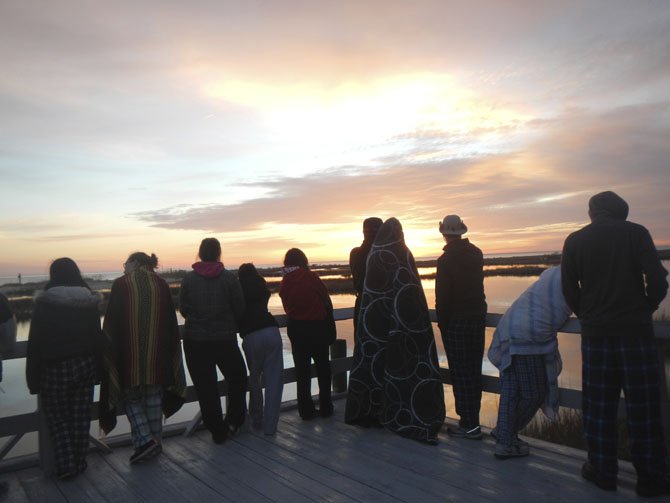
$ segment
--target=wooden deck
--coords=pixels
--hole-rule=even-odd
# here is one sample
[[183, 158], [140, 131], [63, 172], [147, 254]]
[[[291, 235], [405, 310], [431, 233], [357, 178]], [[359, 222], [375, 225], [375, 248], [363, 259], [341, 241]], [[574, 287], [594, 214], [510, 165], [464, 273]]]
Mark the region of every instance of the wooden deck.
[[222, 445], [213, 444], [207, 431], [201, 430], [189, 437], [179, 435], [164, 439], [164, 452], [157, 458], [131, 467], [128, 462], [132, 447], [117, 447], [110, 455], [90, 451], [87, 472], [72, 481], [60, 482], [44, 477], [37, 467], [2, 474], [0, 479], [10, 481], [10, 492], [5, 502], [134, 502], [139, 501], [180, 502], [252, 502], [357, 501], [362, 502], [515, 501], [617, 502], [635, 498], [633, 469], [629, 463], [620, 463], [619, 490], [615, 493], [603, 492], [581, 479], [579, 472], [585, 457], [583, 452], [531, 439], [531, 455], [525, 458], [500, 461], [492, 457], [494, 442], [488, 436], [482, 441], [453, 439], [442, 433], [437, 447], [402, 438], [385, 430], [349, 426], [343, 423], [344, 400], [338, 400], [334, 417], [306, 422], [300, 419], [295, 408], [282, 412], [278, 433], [273, 437], [250, 431], [241, 432]]

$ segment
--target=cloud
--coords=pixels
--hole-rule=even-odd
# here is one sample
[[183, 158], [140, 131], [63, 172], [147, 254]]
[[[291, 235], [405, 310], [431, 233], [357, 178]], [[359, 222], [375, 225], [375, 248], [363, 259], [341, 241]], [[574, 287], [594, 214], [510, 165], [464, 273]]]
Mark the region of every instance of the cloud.
[[[662, 192], [670, 188], [667, 173], [670, 148], [664, 139], [668, 137], [668, 106], [664, 103], [623, 108], [600, 113], [585, 111], [567, 111], [564, 115], [538, 125], [538, 137], [521, 151], [431, 163], [400, 163], [400, 156], [395, 165], [368, 170], [364, 167], [328, 170], [298, 178], [287, 177], [257, 182], [269, 195], [233, 204], [213, 204], [190, 207], [179, 206], [136, 213], [131, 216], [151, 225], [171, 229], [195, 229], [223, 233], [259, 231], [271, 233], [273, 225], [309, 226], [324, 229], [337, 225], [358, 227], [359, 221], [367, 215], [395, 216], [419, 228], [431, 229], [445, 213], [457, 213], [468, 219], [471, 233], [496, 242], [501, 248], [505, 241], [515, 236], [546, 235], [555, 243], [586, 220], [585, 203], [593, 193], [607, 189], [619, 190], [647, 221], [658, 221], [658, 211], [670, 210], [667, 201], [650, 208], [647, 202], [637, 198], [642, 194], [651, 194], [663, 201]], [[422, 147], [429, 151], [440, 146], [438, 137], [432, 134], [424, 144], [420, 134], [408, 158], [415, 158]], [[665, 235], [669, 235], [664, 224], [659, 224]]]

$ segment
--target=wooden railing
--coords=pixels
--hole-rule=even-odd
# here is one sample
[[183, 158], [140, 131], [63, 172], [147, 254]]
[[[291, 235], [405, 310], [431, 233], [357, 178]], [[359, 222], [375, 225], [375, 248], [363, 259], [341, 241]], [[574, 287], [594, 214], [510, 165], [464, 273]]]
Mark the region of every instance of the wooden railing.
[[[39, 409], [34, 412], [14, 415], [0, 418], [0, 438], [9, 438], [0, 449], [0, 472], [15, 470], [39, 464], [48, 471], [52, 455], [46, 431], [46, 424]], [[670, 443], [670, 322], [654, 322], [654, 329], [662, 365], [662, 403], [664, 419], [666, 443]], [[346, 376], [352, 362], [352, 357], [347, 357], [346, 340], [337, 340], [331, 347], [331, 363], [333, 378], [333, 389], [336, 393], [346, 391]], [[23, 436], [32, 432], [39, 432], [39, 453], [12, 458], [8, 460], [4, 459]], [[581, 390], [560, 388], [560, 406], [575, 409], [581, 409]], [[200, 419], [199, 413], [190, 421], [169, 425], [164, 428], [164, 436], [179, 434], [189, 434], [199, 425]], [[91, 438], [92, 443], [103, 450], [110, 450], [112, 446], [130, 443], [129, 433], [107, 437], [103, 440]], [[493, 393], [499, 393], [499, 379], [493, 376], [483, 375], [483, 391]], [[13, 354], [5, 355], [4, 360], [25, 358], [27, 342], [17, 342]], [[579, 334], [581, 328], [578, 320], [572, 318], [561, 328], [560, 333]], [[337, 321], [349, 320], [353, 318], [353, 308], [335, 309], [335, 317]], [[283, 375], [284, 383], [291, 383], [296, 381], [295, 368], [286, 368]], [[496, 327], [502, 315], [489, 313], [486, 322], [487, 327]], [[190, 385], [187, 389], [187, 403], [198, 402], [193, 387]], [[441, 368], [442, 381], [446, 384], [452, 383], [449, 368]], [[276, 319], [281, 327], [286, 327], [286, 315], [277, 315]], [[219, 389], [221, 396], [227, 395], [227, 386], [225, 382], [219, 382]], [[98, 419], [98, 402], [93, 407], [92, 419]], [[431, 321], [436, 322], [434, 309], [430, 311]], [[620, 413], [625, 414], [623, 399], [620, 403]]]

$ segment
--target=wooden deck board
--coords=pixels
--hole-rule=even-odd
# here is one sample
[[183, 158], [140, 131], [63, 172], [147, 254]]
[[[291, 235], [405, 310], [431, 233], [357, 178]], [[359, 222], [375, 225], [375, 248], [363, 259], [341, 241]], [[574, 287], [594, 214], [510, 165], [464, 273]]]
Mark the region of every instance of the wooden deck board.
[[617, 493], [603, 492], [582, 479], [579, 472], [586, 455], [582, 452], [531, 439], [531, 457], [501, 461], [493, 457], [494, 442], [488, 437], [481, 441], [448, 438], [443, 432], [438, 446], [430, 446], [398, 436], [382, 429], [365, 429], [347, 425], [343, 421], [344, 402], [338, 400], [333, 418], [301, 421], [296, 410], [282, 413], [277, 436], [266, 436], [258, 432], [242, 432], [221, 445], [214, 445], [208, 432], [202, 430], [190, 437], [177, 436], [165, 439], [163, 455], [136, 466], [129, 466], [130, 446], [117, 448], [110, 455], [92, 451], [88, 456], [89, 470], [73, 481], [59, 482], [43, 476], [39, 469], [34, 468], [3, 474], [2, 478], [10, 483], [9, 502], [102, 502], [127, 503], [138, 501], [169, 503], [183, 501], [226, 502], [306, 502], [310, 501], [347, 502], [392, 501], [425, 502], [454, 500], [536, 502], [541, 500], [579, 502], [606, 502], [628, 501], [634, 497], [635, 476], [630, 463], [622, 463]]

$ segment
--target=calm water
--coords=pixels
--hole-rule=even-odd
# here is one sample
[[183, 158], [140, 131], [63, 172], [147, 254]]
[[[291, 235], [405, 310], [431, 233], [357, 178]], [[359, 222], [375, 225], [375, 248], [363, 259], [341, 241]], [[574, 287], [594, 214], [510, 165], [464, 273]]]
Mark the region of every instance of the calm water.
[[[5, 394], [0, 393], [1, 416], [7, 416], [34, 411], [36, 407], [35, 397], [30, 395], [25, 384], [25, 359], [4, 361], [4, 379], [1, 385]], [[504, 313], [517, 297], [537, 278], [533, 277], [486, 277], [485, 288], [490, 313]], [[579, 389], [581, 382], [581, 368], [580, 337], [574, 334], [559, 334], [559, 345], [564, 367], [559, 381], [562, 387]], [[485, 394], [482, 404], [482, 424], [493, 426], [496, 420], [498, 397], [494, 394]], [[337, 322], [338, 338], [347, 340], [348, 353], [352, 354], [354, 345], [352, 320]], [[27, 435], [14, 449], [11, 454], [16, 455], [34, 451], [35, 439], [36, 435]], [[184, 406], [168, 423], [190, 420], [197, 412], [197, 404]], [[353, 307], [354, 303], [354, 295], [335, 295], [332, 297], [335, 308]], [[456, 417], [452, 392], [449, 386], [445, 386], [445, 399], [448, 417]], [[284, 359], [286, 367], [292, 367], [293, 363], [290, 351], [290, 343], [286, 335], [285, 329], [281, 329], [284, 346]], [[434, 280], [424, 280], [423, 284], [429, 307], [434, 308]], [[438, 327], [434, 325], [439, 357], [441, 366], [447, 367], [446, 359]], [[284, 314], [279, 297], [275, 294], [270, 298], [269, 307], [274, 314]], [[289, 384], [284, 389], [284, 401], [296, 398], [295, 384]], [[497, 369], [490, 364], [485, 356], [483, 363], [483, 373], [497, 376]], [[29, 328], [29, 322], [19, 323], [19, 340], [26, 340]], [[127, 422], [120, 416], [118, 425], [113, 434], [128, 431]], [[670, 314], [670, 298], [666, 298], [658, 311]], [[486, 348], [488, 349], [493, 330], [488, 328], [486, 336]], [[663, 261], [667, 270], [670, 265], [670, 261]], [[431, 272], [427, 269], [421, 271], [422, 275]], [[99, 434], [95, 424], [93, 435]], [[314, 390], [316, 394], [316, 379], [313, 379]], [[179, 316], [179, 322], [183, 324], [183, 319]], [[191, 383], [187, 371], [187, 380]]]

